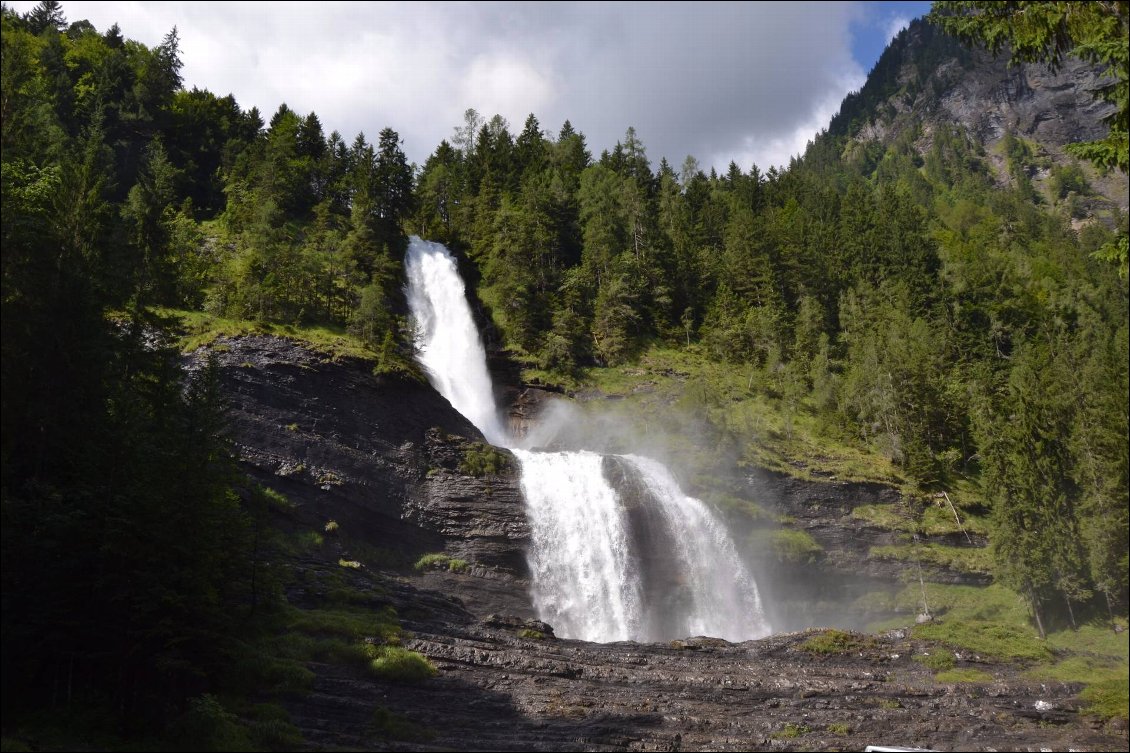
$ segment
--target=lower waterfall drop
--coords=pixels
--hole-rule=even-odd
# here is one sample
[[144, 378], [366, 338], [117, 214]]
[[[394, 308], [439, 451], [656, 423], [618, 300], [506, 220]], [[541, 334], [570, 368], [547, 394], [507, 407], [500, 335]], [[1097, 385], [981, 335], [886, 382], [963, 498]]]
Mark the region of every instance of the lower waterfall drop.
[[735, 641], [754, 639], [770, 634], [756, 585], [724, 525], [703, 502], [685, 494], [669, 470], [655, 459], [632, 455], [602, 455], [588, 451], [550, 452], [521, 449], [503, 427], [493, 394], [484, 351], [467, 302], [456, 262], [445, 246], [411, 237], [406, 259], [408, 302], [417, 327], [418, 356], [433, 386], [493, 444], [510, 448], [518, 459], [532, 539], [527, 555], [531, 576], [531, 597], [539, 618], [553, 625], [559, 637], [604, 642], [625, 640], [654, 641], [704, 635]]

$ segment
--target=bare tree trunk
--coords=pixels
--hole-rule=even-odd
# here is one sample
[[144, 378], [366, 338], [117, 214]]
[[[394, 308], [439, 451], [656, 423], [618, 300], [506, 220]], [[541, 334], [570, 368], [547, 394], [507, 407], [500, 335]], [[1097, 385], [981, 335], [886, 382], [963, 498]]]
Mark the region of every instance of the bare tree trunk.
[[923, 612], [927, 617], [931, 616], [927, 601], [926, 589], [925, 588], [921, 565], [916, 542], [915, 547], [916, 563], [922, 598], [923, 608]]
[[1046, 632], [1042, 620], [1039, 607], [1039, 603], [1032, 589], [1030, 583], [1027, 588], [1029, 600], [1041, 639], [1046, 639]]
[[957, 511], [947, 493], [943, 489], [942, 493], [946, 500], [952, 512], [959, 527], [966, 538], [968, 543], [972, 545], [971, 537], [970, 536], [962, 523]]

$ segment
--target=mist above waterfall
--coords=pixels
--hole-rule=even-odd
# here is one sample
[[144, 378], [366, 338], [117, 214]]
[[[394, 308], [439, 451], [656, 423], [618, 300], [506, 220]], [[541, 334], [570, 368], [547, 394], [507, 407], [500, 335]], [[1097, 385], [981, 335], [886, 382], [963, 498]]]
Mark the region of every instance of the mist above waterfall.
[[[638, 454], [598, 454], [587, 447], [606, 448], [603, 442], [585, 440], [593, 435], [578, 412], [560, 404], [519, 441], [504, 429], [494, 397], [483, 348], [454, 258], [444, 246], [412, 237], [407, 254], [408, 299], [417, 330], [418, 357], [434, 387], [492, 443], [511, 448], [521, 465], [521, 485], [526, 502], [532, 541], [527, 556], [531, 574], [531, 600], [540, 617], [553, 625], [558, 636], [594, 641], [657, 641], [703, 634], [737, 641], [763, 637], [770, 632], [754, 577], [739, 555], [727, 530], [708, 505], [684, 493], [671, 471], [656, 459]], [[563, 442], [573, 449], [557, 452], [529, 449]]]

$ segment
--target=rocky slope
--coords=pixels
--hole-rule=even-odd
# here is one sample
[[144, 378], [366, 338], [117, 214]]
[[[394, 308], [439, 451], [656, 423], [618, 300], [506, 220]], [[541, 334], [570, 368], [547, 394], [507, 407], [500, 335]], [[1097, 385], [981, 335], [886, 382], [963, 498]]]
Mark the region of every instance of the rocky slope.
[[[978, 668], [992, 679], [978, 684], [938, 682], [921, 658], [946, 649], [908, 637], [904, 630], [876, 637], [824, 632], [787, 634], [742, 644], [693, 637], [664, 644], [594, 644], [553, 638], [552, 627], [537, 623], [528, 600], [524, 552], [528, 532], [513, 464], [475, 465], [484, 449], [477, 431], [425, 384], [374, 377], [363, 361], [336, 362], [294, 343], [270, 337], [243, 337], [214, 345], [230, 410], [233, 441], [249, 476], [285, 494], [296, 507], [284, 524], [322, 532], [332, 520], [334, 535], [325, 545], [294, 559], [288, 599], [301, 609], [320, 602], [330, 584], [344, 581], [372, 608], [393, 606], [408, 632], [403, 644], [431, 658], [439, 676], [416, 685], [378, 680], [353, 664], [311, 663], [316, 679], [311, 692], [284, 701], [308, 745], [314, 749], [604, 750], [845, 749], [876, 743], [952, 749], [1125, 749], [1125, 730], [1091, 723], [1078, 712], [1077, 686], [1031, 682], [1019, 667], [961, 654], [957, 667]], [[770, 503], [804, 521], [828, 548], [822, 568], [834, 590], [834, 573], [861, 561], [850, 553], [866, 531], [843, 524], [851, 505], [890, 496], [890, 488], [814, 484], [768, 475], [751, 480]], [[417, 571], [410, 564], [427, 552], [467, 560], [466, 568]]]
[[[1094, 66], [1069, 56], [1057, 70], [1039, 62], [1010, 66], [1007, 51], [995, 56], [982, 49], [968, 49], [926, 22], [917, 19], [891, 43], [860, 92], [848, 96], [825, 138], [847, 137], [843, 152], [850, 160], [852, 153], [862, 154], [872, 141], [887, 146], [904, 136], [923, 158], [930, 150], [940, 128], [956, 127], [979, 147], [1000, 186], [1015, 183], [1001, 145], [1006, 133], [1023, 140], [1033, 153], [1024, 161], [1024, 170], [1049, 202], [1061, 200], [1047, 191], [1052, 167], [1076, 162], [1063, 150], [1066, 144], [1103, 138], [1109, 129], [1102, 121], [1115, 107], [1094, 97], [1093, 93], [1104, 81]], [[1117, 171], [1102, 173], [1083, 163], [1090, 188], [1074, 198], [1076, 217], [1099, 217], [1109, 222], [1113, 206], [1125, 213], [1130, 201], [1125, 175]]]

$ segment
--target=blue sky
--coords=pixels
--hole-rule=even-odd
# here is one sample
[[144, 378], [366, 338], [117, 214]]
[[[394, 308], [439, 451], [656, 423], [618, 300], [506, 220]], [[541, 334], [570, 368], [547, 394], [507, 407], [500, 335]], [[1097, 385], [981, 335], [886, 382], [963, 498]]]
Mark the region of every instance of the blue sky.
[[[536, 3], [468, 2], [355, 3], [333, 2], [62, 2], [68, 20], [88, 19], [101, 31], [117, 21], [126, 36], [153, 46], [175, 25], [179, 30], [185, 85], [233, 95], [243, 107], [257, 106], [268, 118], [282, 102], [300, 113], [317, 112], [327, 132], [337, 129], [349, 140], [360, 130], [372, 137], [388, 125], [400, 133], [409, 159], [419, 163], [462, 122], [465, 109], [504, 116], [516, 132], [532, 112], [545, 130], [555, 135], [566, 118], [586, 136], [594, 155], [614, 144], [633, 125], [655, 166], [663, 156], [677, 168], [691, 154], [705, 167], [724, 169], [732, 159], [744, 168], [785, 164], [829, 121], [847, 92], [858, 89], [898, 26], [929, 10], [929, 3], [868, 2]], [[31, 0], [8, 3], [22, 13], [35, 5]]]
[[864, 3], [865, 12], [851, 27], [853, 57], [865, 71], [870, 71], [893, 35], [892, 29], [902, 28], [907, 21], [928, 14], [931, 6], [931, 2], [900, 2], [885, 1]]

